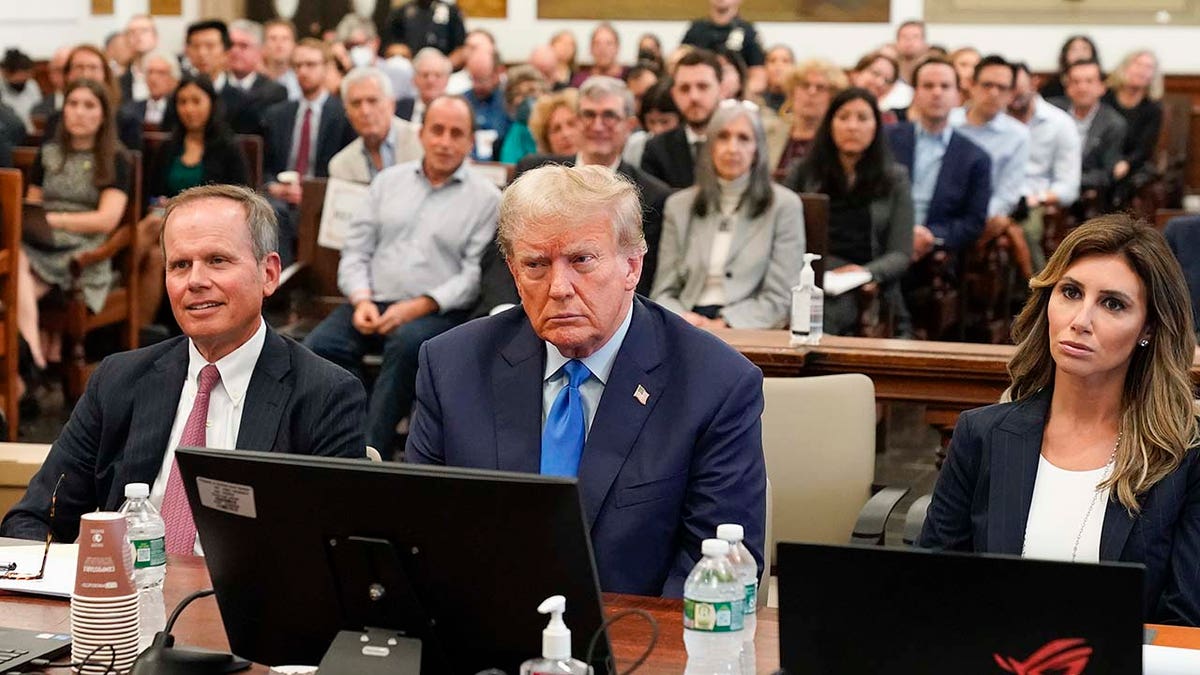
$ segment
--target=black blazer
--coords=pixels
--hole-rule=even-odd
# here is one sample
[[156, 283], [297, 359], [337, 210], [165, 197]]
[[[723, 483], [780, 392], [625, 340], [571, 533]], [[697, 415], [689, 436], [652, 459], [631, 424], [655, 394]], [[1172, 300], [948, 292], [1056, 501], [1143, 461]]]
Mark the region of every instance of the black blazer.
[[[1047, 389], [1019, 402], [994, 405], [965, 412], [958, 419], [946, 461], [939, 476], [918, 545], [933, 549], [1020, 555], [1038, 468], [1042, 438], [1052, 392]], [[1140, 514], [1130, 515], [1119, 502], [1110, 500], [1104, 513], [1100, 546], [1100, 560], [1145, 564], [1145, 622], [1200, 625], [1200, 458], [1196, 447], [1186, 453], [1182, 465], [1142, 496]]]
[[[666, 199], [673, 191], [666, 184], [634, 166], [622, 161], [618, 168], [618, 172], [636, 183], [640, 190], [643, 208], [643, 229], [647, 245], [647, 252], [643, 260], [643, 269], [636, 293], [649, 297], [657, 265], [658, 249], [662, 230], [663, 210]], [[505, 303], [519, 304], [520, 300], [513, 279], [497, 244], [485, 249], [481, 262], [481, 295], [472, 313], [472, 318], [486, 316], [492, 308]], [[517, 164], [516, 173], [518, 177], [526, 171], [548, 164], [574, 166], [575, 156], [539, 155], [526, 156]]]
[[646, 143], [641, 164], [644, 171], [675, 189], [679, 189], [691, 186], [695, 182], [694, 171], [694, 161], [688, 143], [684, 126], [682, 124], [676, 129], [649, 139]]
[[[188, 338], [178, 337], [155, 345], [108, 356], [91, 376], [86, 390], [21, 501], [10, 510], [0, 525], [0, 536], [42, 540], [47, 533], [50, 496], [60, 474], [67, 475], [59, 489], [53, 534], [56, 541], [73, 542], [78, 536], [80, 515], [99, 509], [116, 511], [123, 502], [125, 484], [135, 482], [153, 484], [160, 471], [188, 368]], [[236, 446], [240, 449], [342, 457], [365, 457], [364, 423], [365, 393], [360, 380], [268, 327], [265, 342], [249, 383]]]
[[[1113, 183], [1112, 171], [1116, 163], [1121, 159], [1127, 131], [1126, 121], [1119, 113], [1101, 100], [1100, 108], [1090, 127], [1082, 148], [1081, 187], [1087, 189], [1107, 190]], [[1071, 101], [1066, 96], [1049, 99], [1050, 103], [1070, 113]]]
[[[203, 183], [248, 185], [248, 160], [236, 140], [231, 137], [212, 139], [205, 147], [202, 162], [204, 172]], [[182, 152], [182, 146], [172, 140], [166, 143], [154, 157], [150, 172], [146, 175], [146, 186], [145, 193], [147, 200], [160, 196], [173, 197], [168, 192], [166, 182], [168, 170], [171, 164]]]
[[[299, 109], [299, 101], [284, 101], [270, 107], [263, 116], [264, 128], [264, 182], [274, 182], [278, 173], [289, 169], [288, 158], [292, 147], [296, 116]], [[315, 177], [328, 177], [328, 165], [333, 156], [356, 138], [356, 134], [347, 119], [341, 100], [331, 95], [326, 98], [320, 117], [315, 164], [312, 168]]]
[[415, 106], [416, 99], [412, 97], [405, 97], [397, 100], [395, 110], [395, 116], [408, 121], [412, 120], [413, 113]]

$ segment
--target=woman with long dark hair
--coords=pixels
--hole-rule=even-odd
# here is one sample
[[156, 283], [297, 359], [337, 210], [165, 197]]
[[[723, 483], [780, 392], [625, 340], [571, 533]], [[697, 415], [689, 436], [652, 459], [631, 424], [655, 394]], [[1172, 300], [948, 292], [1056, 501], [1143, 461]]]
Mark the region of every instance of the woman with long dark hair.
[[1073, 63], [1083, 60], [1094, 59], [1099, 63], [1099, 53], [1093, 40], [1085, 35], [1078, 34], [1067, 37], [1062, 46], [1058, 57], [1058, 72], [1050, 79], [1043, 83], [1039, 91], [1042, 97], [1048, 100], [1053, 97], [1065, 96], [1065, 77], [1069, 66]]
[[[893, 162], [884, 136], [881, 116], [875, 97], [865, 89], [854, 87], [841, 92], [832, 100], [816, 135], [809, 155], [790, 172], [783, 184], [798, 192], [819, 192], [830, 197], [829, 246], [824, 269], [840, 272], [865, 271], [871, 273], [871, 281], [880, 285], [884, 301], [893, 304], [898, 301], [898, 282], [910, 263], [912, 250], [913, 210], [909, 181], [903, 168]], [[832, 334], [854, 334], [857, 321], [857, 304], [854, 292], [837, 296], [825, 295], [825, 331]]]

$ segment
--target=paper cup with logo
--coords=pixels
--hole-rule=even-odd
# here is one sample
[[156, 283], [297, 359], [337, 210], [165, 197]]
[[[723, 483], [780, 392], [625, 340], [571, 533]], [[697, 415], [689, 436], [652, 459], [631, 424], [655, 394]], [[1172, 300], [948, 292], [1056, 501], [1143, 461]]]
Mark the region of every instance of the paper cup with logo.
[[133, 580], [133, 568], [132, 553], [127, 534], [127, 523], [125, 515], [117, 512], [95, 512], [81, 516], [75, 591], [75, 595], [86, 598], [117, 598], [137, 595]]

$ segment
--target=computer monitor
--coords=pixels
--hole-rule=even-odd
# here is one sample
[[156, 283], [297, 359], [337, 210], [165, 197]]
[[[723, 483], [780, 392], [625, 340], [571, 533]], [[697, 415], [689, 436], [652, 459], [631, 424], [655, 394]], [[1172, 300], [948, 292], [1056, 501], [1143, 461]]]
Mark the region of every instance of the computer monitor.
[[[565, 595], [574, 656], [583, 660], [589, 640], [602, 624], [603, 610], [591, 545], [575, 480], [535, 475], [311, 457], [273, 453], [185, 448], [176, 454], [232, 651], [240, 656], [267, 665], [317, 665], [340, 630], [390, 629], [420, 640], [421, 672], [475, 673], [492, 667], [514, 674], [523, 660], [540, 656], [547, 617], [537, 613], [538, 604], [551, 595]], [[609, 646], [606, 638], [599, 640], [593, 664], [606, 673]]]

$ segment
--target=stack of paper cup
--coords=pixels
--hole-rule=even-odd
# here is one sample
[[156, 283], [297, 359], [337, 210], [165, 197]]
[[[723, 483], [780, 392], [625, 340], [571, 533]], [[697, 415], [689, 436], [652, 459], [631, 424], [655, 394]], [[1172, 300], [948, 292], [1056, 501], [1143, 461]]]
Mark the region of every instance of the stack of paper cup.
[[82, 515], [75, 589], [71, 602], [72, 663], [80, 664], [75, 670], [82, 673], [129, 672], [138, 653], [139, 623], [138, 594], [132, 578], [133, 566], [124, 513], [98, 512]]

